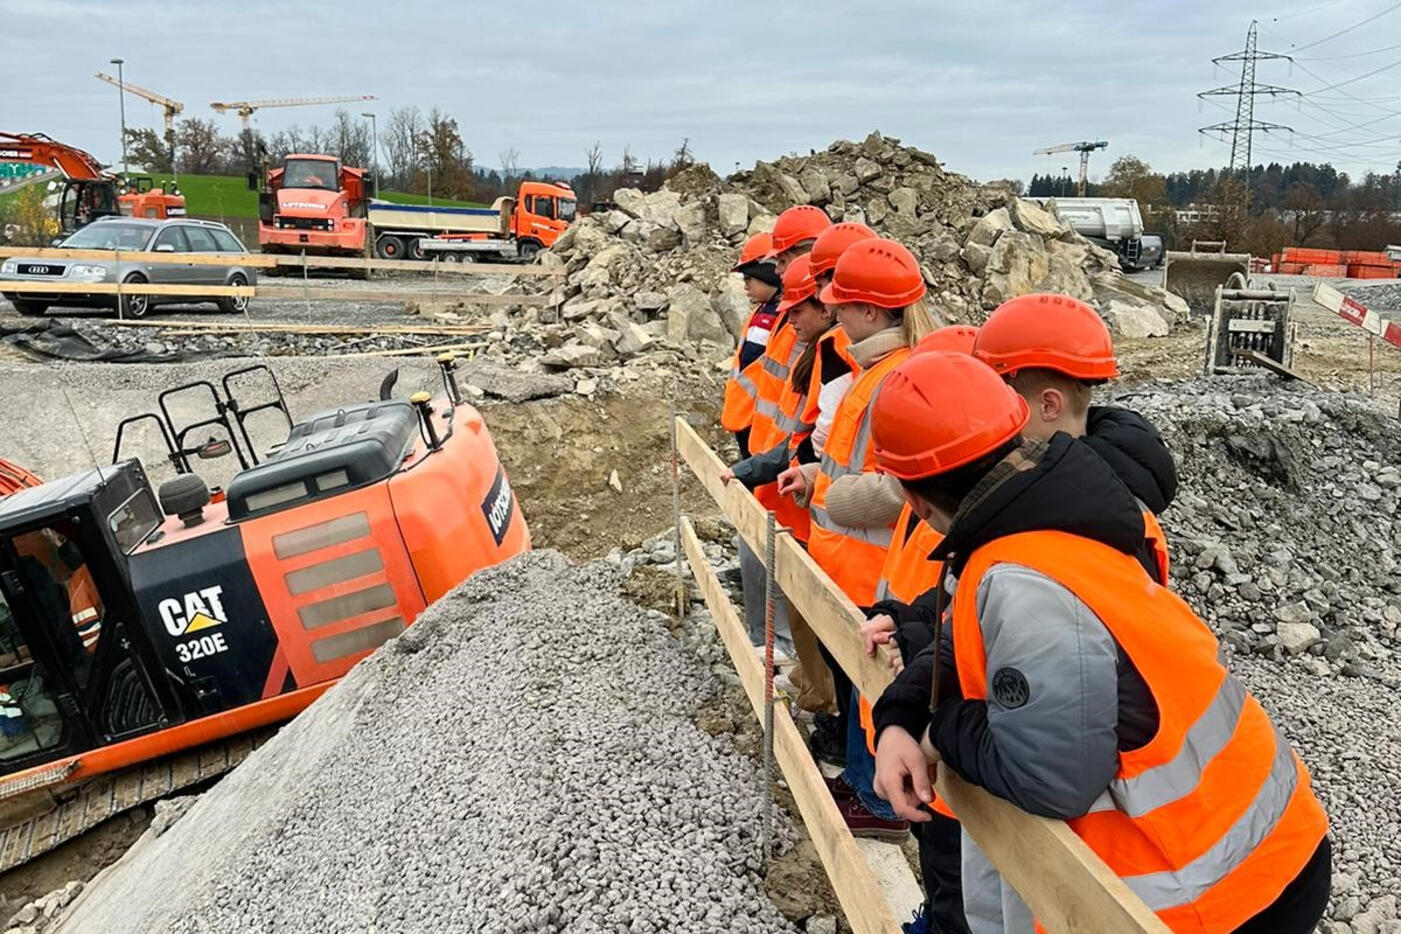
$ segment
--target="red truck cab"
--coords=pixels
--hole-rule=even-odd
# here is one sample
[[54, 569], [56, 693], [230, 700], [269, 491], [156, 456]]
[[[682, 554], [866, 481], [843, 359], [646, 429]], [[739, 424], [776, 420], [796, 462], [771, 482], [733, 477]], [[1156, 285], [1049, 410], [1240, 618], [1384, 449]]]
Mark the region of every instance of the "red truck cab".
[[523, 247], [531, 241], [536, 241], [541, 248], [549, 249], [576, 218], [577, 200], [574, 192], [566, 183], [523, 181], [520, 186], [510, 217], [510, 235]]
[[281, 167], [267, 171], [266, 185], [260, 196], [259, 244], [263, 252], [358, 256], [363, 254], [366, 240], [366, 207], [374, 192], [374, 181], [365, 169], [343, 166], [334, 156], [313, 154], [288, 154]]

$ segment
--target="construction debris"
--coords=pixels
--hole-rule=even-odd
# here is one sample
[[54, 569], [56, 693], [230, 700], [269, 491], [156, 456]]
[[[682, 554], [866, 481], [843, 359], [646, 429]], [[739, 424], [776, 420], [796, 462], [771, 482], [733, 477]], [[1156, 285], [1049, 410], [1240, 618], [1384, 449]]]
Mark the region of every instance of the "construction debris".
[[[350, 675], [159, 835], [149, 834], [81, 895], [55, 932], [142, 930], [171, 932], [453, 930], [485, 931], [776, 932], [796, 930], [763, 895], [757, 840], [760, 800], [757, 764], [693, 723], [717, 686], [705, 669], [666, 633], [666, 618], [617, 597], [619, 573], [604, 562], [575, 567], [555, 552], [535, 552], [473, 577]], [[793, 827], [779, 819], [780, 844], [793, 845]], [[162, 897], [149, 897], [157, 878]]]
[[664, 308], [667, 318], [665, 336], [674, 344], [696, 341], [732, 349], [750, 309], [738, 278], [727, 273], [745, 236], [771, 227], [777, 213], [795, 204], [819, 205], [835, 220], [859, 220], [908, 245], [922, 261], [933, 307], [950, 321], [979, 321], [1001, 301], [1033, 290], [1059, 292], [1093, 302], [1117, 329], [1136, 336], [1164, 334], [1189, 311], [1177, 297], [1123, 277], [1116, 257], [1086, 240], [1048, 211], [999, 187], [978, 187], [964, 177], [943, 171], [934, 156], [873, 133], [862, 143], [840, 141], [813, 156], [781, 158], [721, 181], [705, 165], [688, 168], [651, 195], [627, 189], [615, 193], [616, 209], [581, 219], [558, 241], [545, 261], [564, 263], [568, 279], [555, 295], [566, 321], [604, 317], [630, 319], [648, 328]]

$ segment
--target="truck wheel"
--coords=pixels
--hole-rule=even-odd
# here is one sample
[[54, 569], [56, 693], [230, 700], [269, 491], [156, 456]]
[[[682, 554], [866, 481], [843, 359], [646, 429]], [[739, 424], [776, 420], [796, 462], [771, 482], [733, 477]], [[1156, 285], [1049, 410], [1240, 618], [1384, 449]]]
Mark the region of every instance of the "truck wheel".
[[423, 248], [422, 238], [412, 238], [406, 245], [406, 252], [409, 259], [416, 261], [424, 261], [426, 258], [426, 254]]
[[520, 244], [518, 250], [518, 254], [522, 261], [527, 262], [535, 262], [541, 250], [541, 246], [538, 242], [532, 241], [527, 241]]
[[404, 250], [403, 241], [398, 237], [386, 235], [380, 237], [376, 243], [376, 253], [379, 258], [389, 260], [399, 260], [403, 258]]
[[457, 264], [462, 262], [462, 254], [452, 251], [440, 253], [440, 257], [443, 262]]

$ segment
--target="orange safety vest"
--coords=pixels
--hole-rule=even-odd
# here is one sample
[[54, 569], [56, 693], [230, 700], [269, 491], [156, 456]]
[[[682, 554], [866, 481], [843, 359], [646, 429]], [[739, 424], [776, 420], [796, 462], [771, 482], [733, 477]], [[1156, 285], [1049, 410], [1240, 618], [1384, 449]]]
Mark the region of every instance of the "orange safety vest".
[[[790, 393], [789, 373], [806, 346], [797, 339], [796, 330], [788, 324], [786, 312], [775, 321], [765, 353], [760, 359], [761, 370], [749, 442], [751, 452], [759, 453], [770, 450], [790, 437], [791, 432], [783, 430], [781, 405], [786, 393]], [[779, 496], [776, 482], [754, 489], [755, 496], [768, 511], [773, 512], [778, 523], [791, 530], [796, 540], [808, 541], [810, 520], [809, 511], [790, 496]], [[800, 404], [789, 400], [790, 410]]]
[[1309, 861], [1327, 830], [1327, 817], [1311, 789], [1308, 771], [1261, 706], [1223, 666], [1213, 634], [1180, 598], [1146, 578], [1139, 561], [1104, 544], [1063, 532], [1039, 531], [1000, 538], [974, 551], [959, 578], [953, 605], [953, 636], [960, 686], [966, 699], [987, 699], [989, 679], [976, 599], [981, 578], [996, 563], [1012, 563], [1040, 572], [1070, 590], [1094, 612], [1141, 674], [1157, 704], [1160, 726], [1152, 741], [1140, 749], [1120, 753], [1116, 776], [1088, 814], [1067, 823], [1173, 931], [1209, 934], [1232, 931], [1273, 902]]
[[[753, 419], [758, 391], [758, 385], [763, 368], [763, 354], [759, 355], [744, 368], [739, 365], [746, 338], [742, 336], [732, 358], [730, 374], [725, 387], [721, 419], [722, 426], [729, 432], [738, 433], [750, 427]], [[746, 334], [755, 327], [754, 321], [760, 309], [768, 306], [759, 305], [752, 314], [746, 327]]]
[[1158, 581], [1164, 586], [1168, 586], [1170, 565], [1170, 560], [1165, 533], [1154, 513], [1146, 507], [1143, 511], [1143, 517], [1145, 528], [1145, 538], [1150, 544], [1157, 564], [1159, 575]]
[[851, 340], [842, 327], [835, 325], [817, 339], [819, 346], [809, 383], [800, 420], [807, 430], [800, 435], [795, 434], [795, 447], [810, 434], [817, 422], [819, 415], [819, 398], [821, 390], [828, 381], [828, 377], [823, 368], [824, 353], [828, 349], [836, 353], [847, 365], [853, 375], [859, 374], [860, 368], [850, 353]]
[[840, 525], [826, 511], [827, 492], [833, 482], [842, 477], [874, 472], [876, 468], [874, 447], [871, 441], [871, 404], [884, 378], [910, 355], [909, 347], [900, 347], [858, 375], [841, 403], [825, 446], [820, 470], [815, 481], [810, 508], [812, 519], [809, 553], [836, 584], [859, 606], [871, 606], [875, 601], [876, 587], [892, 537], [892, 526], [877, 528], [853, 528]]

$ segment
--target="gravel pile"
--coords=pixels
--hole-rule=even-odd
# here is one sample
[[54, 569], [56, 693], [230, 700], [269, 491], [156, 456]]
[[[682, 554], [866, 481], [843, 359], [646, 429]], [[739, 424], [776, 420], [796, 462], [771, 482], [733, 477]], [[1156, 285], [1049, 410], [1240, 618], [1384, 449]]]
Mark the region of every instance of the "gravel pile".
[[[88, 887], [59, 931], [158, 930], [171, 932], [320, 931], [641, 932], [794, 930], [763, 895], [756, 851], [760, 803], [756, 764], [692, 723], [716, 684], [696, 659], [666, 633], [665, 618], [618, 598], [619, 571], [603, 562], [576, 567], [554, 552], [535, 552], [477, 576], [428, 611], [404, 636], [382, 649], [200, 800], [160, 836], [147, 835], [109, 874]], [[779, 835], [787, 846], [794, 828], [781, 822]]]
[[1395, 918], [1395, 906], [1386, 898], [1401, 890], [1401, 664], [1401, 570], [1398, 566], [1401, 441], [1396, 421], [1356, 396], [1323, 392], [1255, 376], [1133, 386], [1116, 391], [1114, 402], [1138, 410], [1157, 425], [1177, 460], [1181, 484], [1177, 499], [1162, 518], [1173, 553], [1174, 587], [1218, 633], [1233, 653], [1231, 662], [1305, 756], [1333, 823], [1335, 874], [1333, 916], [1337, 932], [1379, 930], [1368, 921]]
[[1357, 285], [1340, 285], [1340, 290], [1356, 299], [1373, 310], [1391, 312], [1394, 318], [1396, 312], [1401, 312], [1401, 282], [1394, 283]]

